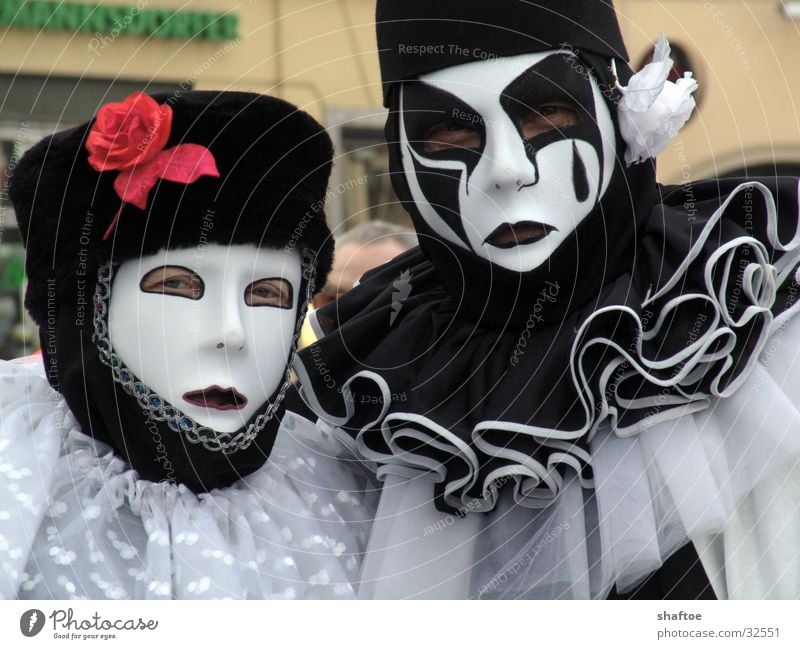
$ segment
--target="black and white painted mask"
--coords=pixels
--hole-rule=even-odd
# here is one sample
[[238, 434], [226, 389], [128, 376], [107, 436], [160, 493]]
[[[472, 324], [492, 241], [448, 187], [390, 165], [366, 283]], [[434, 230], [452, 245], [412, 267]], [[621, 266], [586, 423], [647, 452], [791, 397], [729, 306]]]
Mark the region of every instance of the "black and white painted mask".
[[472, 62], [429, 73], [402, 85], [400, 100], [400, 142], [403, 170], [413, 199], [423, 219], [438, 236], [504, 268], [526, 273], [541, 266], [597, 205], [608, 188], [615, 163], [615, 132], [612, 118], [599, 87], [586, 66], [570, 51], [552, 51]]

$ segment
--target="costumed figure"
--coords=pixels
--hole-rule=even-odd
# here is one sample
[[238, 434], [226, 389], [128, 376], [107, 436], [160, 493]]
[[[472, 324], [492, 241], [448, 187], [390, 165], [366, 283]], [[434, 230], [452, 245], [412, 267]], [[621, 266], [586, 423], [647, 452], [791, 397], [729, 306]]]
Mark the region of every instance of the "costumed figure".
[[101, 108], [95, 120], [44, 139], [24, 155], [12, 178], [11, 195], [27, 250], [27, 308], [39, 326], [43, 357], [35, 364], [0, 362], [0, 596], [7, 598], [353, 598], [373, 510], [359, 472], [337, 458], [341, 448], [303, 417], [285, 409], [291, 384], [289, 368], [306, 308], [332, 266], [332, 241], [322, 208], [333, 152], [327, 134], [310, 116], [282, 100], [257, 94], [207, 91], [168, 96], [139, 93]]
[[[313, 315], [320, 342], [301, 353], [295, 364], [305, 398], [358, 458], [371, 464], [384, 485], [364, 569], [362, 597], [580, 598], [798, 597], [800, 590], [793, 470], [800, 446], [800, 382], [790, 379], [793, 353], [769, 354], [769, 349], [795, 350], [800, 344], [796, 275], [800, 254], [797, 178], [710, 180], [679, 188], [656, 184], [654, 158], [690, 116], [696, 82], [690, 75], [668, 82], [672, 64], [666, 39], [659, 39], [652, 63], [633, 75], [611, 1], [521, 2], [378, 0], [377, 27], [393, 185], [415, 224], [421, 245], [366, 276], [352, 292]], [[757, 494], [762, 509], [745, 504]]]

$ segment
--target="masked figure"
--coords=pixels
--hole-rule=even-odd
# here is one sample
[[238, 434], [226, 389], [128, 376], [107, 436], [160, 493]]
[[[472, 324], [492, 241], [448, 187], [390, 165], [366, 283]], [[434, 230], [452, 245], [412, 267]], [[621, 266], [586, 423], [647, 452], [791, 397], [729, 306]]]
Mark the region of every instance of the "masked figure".
[[0, 512], [2, 596], [29, 598], [352, 598], [373, 511], [361, 478], [337, 458], [341, 448], [300, 415], [286, 410], [291, 388], [289, 367], [308, 303], [331, 269], [332, 242], [321, 207], [333, 154], [328, 136], [314, 120], [285, 101], [247, 93], [190, 92], [177, 96], [133, 95], [121, 103], [104, 105], [94, 121], [44, 139], [23, 157], [12, 180], [11, 194], [27, 249], [27, 307], [39, 326], [43, 358], [36, 364], [2, 363], [0, 398]]
[[[769, 476], [785, 476], [797, 459], [798, 400], [778, 363], [761, 356], [777, 336], [794, 341], [799, 245], [797, 179], [762, 179], [695, 182], [690, 188], [659, 186], [653, 159], [690, 114], [695, 80], [665, 81], [672, 65], [666, 40], [659, 40], [653, 64], [633, 76], [610, 1], [548, 3], [380, 0], [377, 25], [392, 175], [395, 190], [414, 221], [421, 246], [363, 278], [356, 290], [314, 315], [316, 333], [327, 336], [301, 354], [296, 365], [306, 399], [384, 483], [361, 594], [368, 597], [601, 598], [626, 593], [648, 597], [702, 598], [716, 594], [760, 594], [744, 576], [733, 585], [724, 539], [746, 494], [755, 494]], [[785, 574], [763, 570], [774, 596], [796, 596], [800, 565], [795, 558]], [[700, 549], [710, 574], [703, 570], [695, 548]]]

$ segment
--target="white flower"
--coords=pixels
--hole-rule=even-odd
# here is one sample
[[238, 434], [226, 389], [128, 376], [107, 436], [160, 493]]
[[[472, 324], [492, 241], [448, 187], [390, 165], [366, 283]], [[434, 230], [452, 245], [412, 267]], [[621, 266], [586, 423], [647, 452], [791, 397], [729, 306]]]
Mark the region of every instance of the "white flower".
[[[617, 80], [616, 87], [622, 96], [619, 105], [619, 120], [621, 133], [627, 145], [625, 160], [628, 165], [655, 157], [666, 148], [668, 143], [688, 120], [696, 105], [692, 94], [697, 89], [698, 85], [691, 72], [687, 72], [676, 83], [667, 80], [673, 65], [670, 46], [665, 36], [661, 34], [655, 48], [653, 60], [631, 78], [629, 84], [623, 88]], [[615, 65], [612, 61], [613, 70], [616, 76]]]

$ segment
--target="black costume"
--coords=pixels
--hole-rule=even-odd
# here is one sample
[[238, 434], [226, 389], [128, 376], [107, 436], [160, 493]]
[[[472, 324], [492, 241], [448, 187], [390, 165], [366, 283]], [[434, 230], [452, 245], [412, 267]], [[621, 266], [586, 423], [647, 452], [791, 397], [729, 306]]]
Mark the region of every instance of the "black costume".
[[[386, 105], [391, 110], [386, 126], [394, 188], [414, 221], [421, 245], [366, 276], [354, 291], [315, 314], [317, 332], [325, 337], [301, 354], [295, 367], [311, 407], [350, 440], [355, 453], [376, 465], [377, 475], [425, 480], [442, 514], [489, 512], [480, 526], [488, 540], [474, 553], [471, 596], [514, 597], [606, 596], [613, 582], [620, 591], [630, 590], [688, 540], [720, 530], [725, 513], [691, 526], [679, 511], [690, 494], [665, 488], [671, 473], [655, 432], [665, 441], [697, 413], [713, 412], [720, 398], [734, 395], [751, 375], [768, 340], [797, 312], [798, 188], [797, 179], [708, 180], [686, 188], [657, 185], [653, 160], [626, 167], [618, 112], [619, 90], [631, 75], [610, 1], [554, 3], [410, 2], [379, 1], [377, 27]], [[542, 265], [521, 273], [488, 261], [470, 247], [466, 230], [477, 225], [465, 216], [463, 204], [492, 132], [489, 120], [479, 119], [480, 147], [425, 153], [425, 131], [443, 115], [480, 112], [416, 77], [480, 59], [495, 63], [508, 56], [555, 51], [536, 66], [531, 82], [541, 96], [560, 91], [580, 100], [580, 123], [525, 140], [525, 151], [540, 180], [541, 155], [565, 141], [573, 141], [571, 185], [579, 203], [596, 191], [596, 204]], [[531, 539], [558, 527], [556, 512], [570, 497], [583, 501], [559, 514], [571, 521], [582, 511], [576, 543], [585, 546], [587, 588], [574, 588], [567, 577], [550, 575], [549, 568], [489, 592], [483, 586], [531, 551]], [[604, 528], [614, 517], [602, 501], [599, 480], [608, 487], [626, 473], [647, 477], [648, 486], [628, 504], [625, 490], [612, 497], [634, 522], [652, 501], [659, 549], [649, 560], [609, 558], [621, 545]], [[585, 173], [594, 150], [603, 170], [603, 146], [591, 127], [598, 95], [589, 91], [591, 76], [615, 123], [616, 151], [612, 173], [594, 190]], [[503, 89], [503, 108], [510, 117], [526, 97], [523, 76]], [[403, 55], [412, 44], [439, 43], [443, 32], [454, 45], [424, 56]], [[701, 570], [691, 593], [709, 592]], [[431, 226], [438, 216], [454, 235]], [[501, 559], [494, 546], [509, 541]], [[666, 491], [675, 502], [657, 504]], [[669, 579], [662, 594], [674, 590]], [[726, 500], [715, 492], [708, 499]]]

